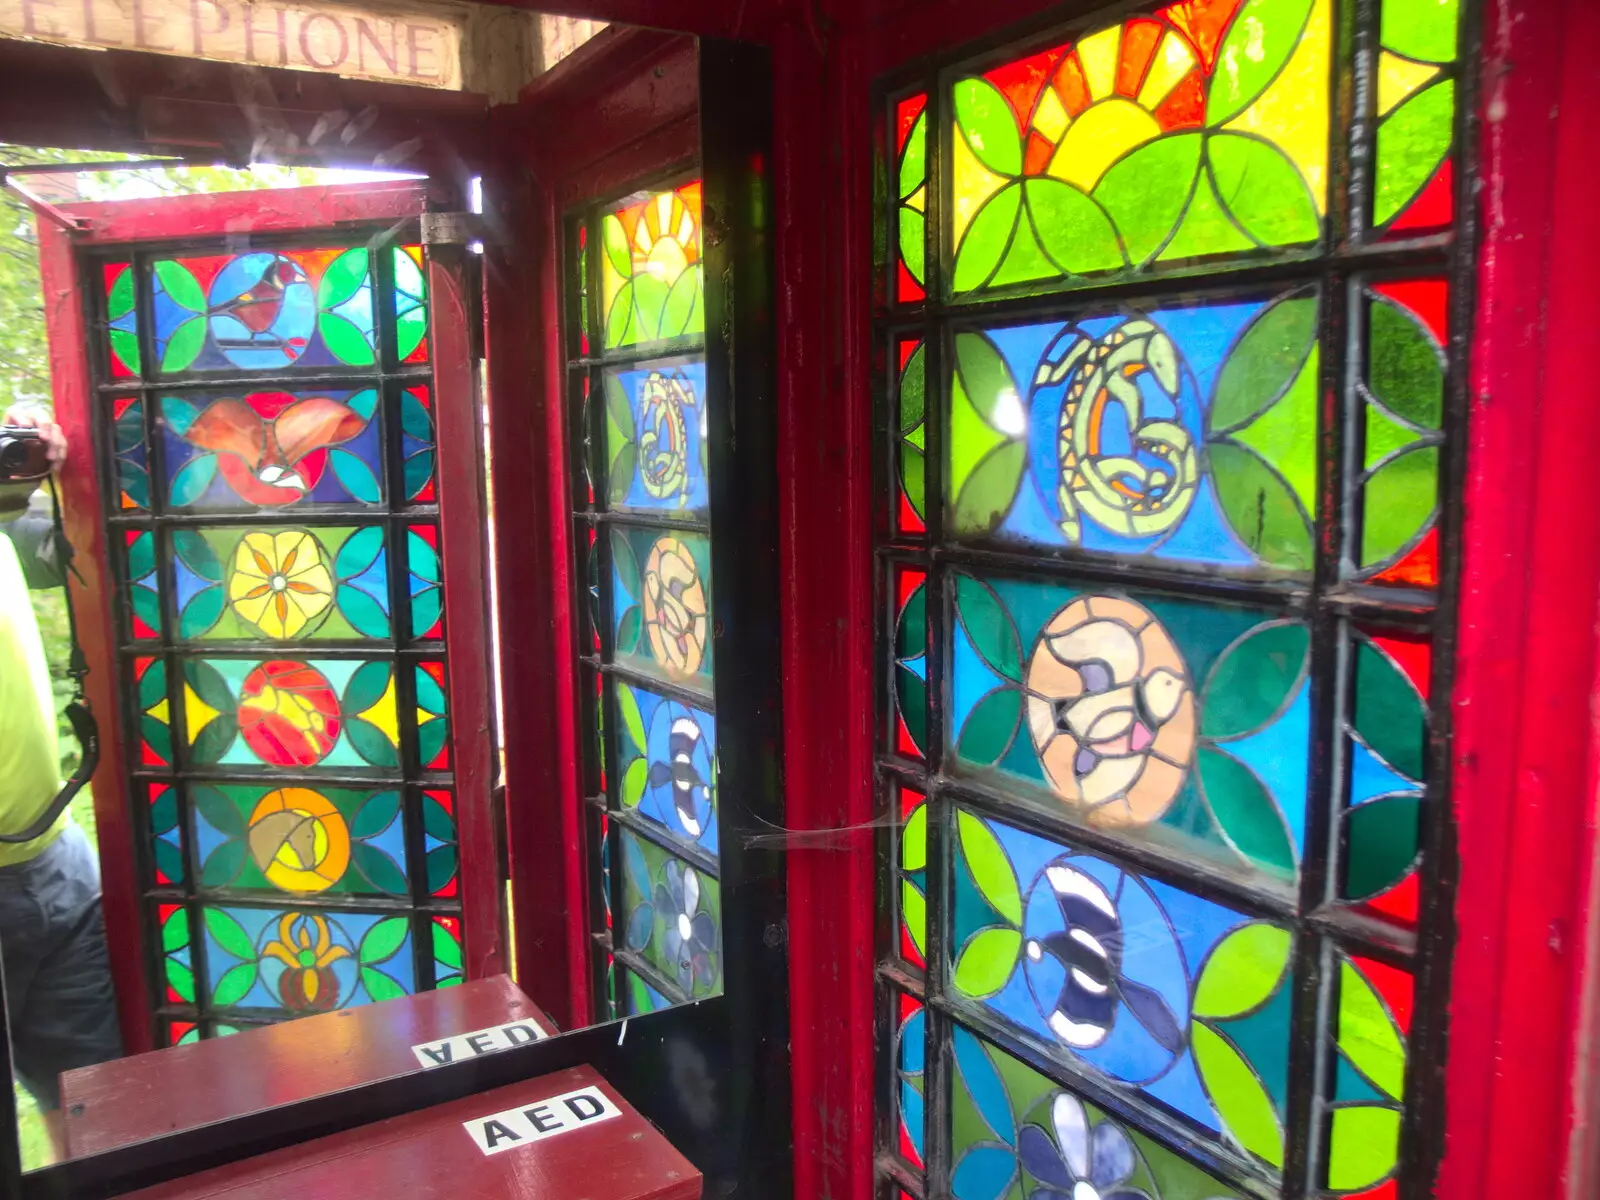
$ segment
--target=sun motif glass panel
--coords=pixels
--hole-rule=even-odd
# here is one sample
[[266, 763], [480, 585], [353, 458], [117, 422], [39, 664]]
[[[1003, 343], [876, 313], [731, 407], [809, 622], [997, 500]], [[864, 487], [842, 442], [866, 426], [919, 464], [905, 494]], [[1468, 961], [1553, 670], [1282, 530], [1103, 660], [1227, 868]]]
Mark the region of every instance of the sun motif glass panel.
[[567, 335], [576, 365], [567, 384], [573, 446], [575, 575], [584, 582], [578, 648], [583, 661], [579, 720], [589, 841], [590, 912], [597, 1019], [643, 1013], [717, 994], [722, 988], [716, 713], [707, 426], [709, 406], [705, 360], [700, 183], [693, 182], [640, 194], [575, 217], [569, 227], [571, 253]]
[[918, 67], [882, 91], [879, 304], [878, 734], [880, 1195], [988, 1200], [1061, 1196], [1202, 1200], [1238, 1195], [1349, 1195], [1396, 1200], [1429, 1194], [1428, 1146], [1442, 1101], [1421, 1061], [1441, 1058], [1448, 933], [1434, 901], [1450, 871], [1442, 772], [1448, 730], [1433, 648], [1450, 629], [1451, 450], [1461, 442], [1461, 352], [1451, 343], [1471, 258], [1456, 229], [1465, 8], [1459, 0], [1391, 0], [1349, 7], [1330, 0], [1188, 0], [1082, 19], [1059, 32]]
[[451, 760], [442, 553], [437, 522], [427, 292], [421, 247], [371, 244], [139, 253], [103, 265], [101, 446], [118, 486], [107, 502], [122, 605], [126, 710], [136, 731], [130, 762], [154, 945], [160, 945], [159, 1028], [173, 1041], [223, 1035], [238, 1028], [461, 982], [459, 866]]

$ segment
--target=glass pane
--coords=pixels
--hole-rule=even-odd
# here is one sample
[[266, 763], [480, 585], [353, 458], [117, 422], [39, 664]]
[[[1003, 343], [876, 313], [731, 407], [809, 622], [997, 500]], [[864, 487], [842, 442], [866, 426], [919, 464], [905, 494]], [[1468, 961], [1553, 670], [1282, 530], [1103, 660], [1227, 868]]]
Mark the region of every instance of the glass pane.
[[435, 436], [429, 388], [423, 385], [407, 386], [401, 396], [401, 434], [402, 474], [405, 498], [409, 503], [426, 504], [436, 501], [434, 481]]
[[927, 903], [928, 877], [927, 812], [925, 795], [909, 786], [893, 785], [890, 790], [897, 800], [895, 858], [898, 876], [895, 899], [898, 918], [897, 950], [900, 957], [919, 971], [925, 969], [927, 938]]
[[611, 530], [613, 635], [615, 658], [656, 676], [708, 690], [712, 668], [708, 620], [711, 602], [709, 542], [705, 535], [616, 525]]
[[1262, 609], [1133, 591], [960, 575], [952, 586], [949, 739], [961, 771], [999, 773], [1010, 790], [1045, 808], [1126, 838], [1158, 842], [1224, 867], [1246, 867], [1283, 881], [1294, 879], [1304, 842], [1311, 708], [1308, 682], [1310, 638], [1306, 625]]
[[142, 788], [148, 803], [146, 814], [153, 852], [149, 866], [150, 876], [147, 882], [159, 887], [182, 887], [188, 880], [176, 786], [165, 783], [148, 783]]
[[927, 356], [920, 340], [906, 338], [897, 342], [898, 375], [896, 388], [898, 427], [898, 443], [895, 456], [898, 486], [895, 520], [896, 531], [902, 534], [921, 535], [925, 533], [926, 482], [925, 477], [926, 433]]
[[653, 822], [665, 832], [714, 855], [718, 853], [716, 757], [716, 718], [710, 713], [639, 686], [618, 681], [614, 684], [616, 708], [619, 716], [618, 740], [621, 807]]
[[155, 539], [154, 532], [127, 530], [122, 535], [124, 544], [122, 563], [125, 586], [126, 617], [132, 638], [136, 640], [153, 639], [158, 637], [163, 624], [161, 586], [157, 577]]
[[653, 193], [606, 214], [602, 219], [601, 294], [605, 348], [611, 349], [700, 334], [704, 332], [703, 269], [701, 262], [701, 184], [697, 181], [670, 191]]
[[714, 877], [649, 840], [619, 828], [623, 863], [623, 946], [661, 974], [663, 979], [685, 996], [698, 999], [721, 993], [722, 982], [720, 885]]
[[927, 200], [927, 140], [928, 134], [927, 95], [923, 93], [904, 99], [895, 106], [895, 163], [894, 176], [897, 200], [897, 244], [895, 298], [901, 303], [918, 301], [925, 297], [926, 218]]
[[956, 332], [950, 396], [948, 515], [951, 535], [1247, 569], [1307, 573], [1313, 562], [1318, 418], [1317, 298], [1307, 291], [1267, 299], [1117, 310], [1107, 315]]
[[1429, 775], [1428, 710], [1432, 663], [1431, 646], [1426, 639], [1352, 629], [1350, 652], [1350, 714], [1345, 725], [1348, 760], [1344, 826], [1345, 858], [1341, 896], [1401, 924], [1414, 927], [1418, 914], [1418, 866], [1424, 794]]
[[1360, 388], [1362, 403], [1361, 456], [1356, 477], [1360, 504], [1359, 532], [1352, 549], [1360, 574], [1378, 583], [1431, 588], [1438, 584], [1439, 537], [1437, 527], [1448, 333], [1448, 285], [1442, 279], [1404, 279], [1370, 283], [1360, 295], [1368, 346]]
[[1289, 969], [1293, 939], [1289, 931], [1204, 900], [1101, 859], [966, 811], [958, 811], [954, 839], [952, 910], [950, 914], [951, 989], [958, 997], [982, 1004], [989, 1015], [1041, 1039], [1057, 1058], [1081, 1060], [1216, 1137], [1225, 1136], [1274, 1168], [1283, 1165], [1282, 1123], [1287, 1097], [1291, 999]]
[[237, 1010], [255, 1017], [287, 1017], [356, 1006], [397, 997], [418, 991], [412, 948], [412, 925], [410, 916], [348, 910], [317, 912], [293, 908], [207, 907], [203, 911], [205, 957], [204, 1001], [211, 1010]]
[[897, 567], [893, 574], [896, 602], [894, 654], [894, 705], [896, 713], [892, 745], [898, 753], [916, 759], [924, 758], [927, 739], [928, 702], [927, 667], [927, 593], [925, 572]]
[[1334, 958], [1338, 975], [1336, 1007], [1331, 1039], [1335, 1055], [1335, 1068], [1331, 1074], [1331, 1130], [1327, 1147], [1326, 1187], [1344, 1193], [1359, 1192], [1380, 1197], [1394, 1194], [1381, 1186], [1396, 1175], [1406, 1085], [1407, 1047], [1414, 1001], [1414, 981], [1408, 973], [1370, 959], [1336, 953]]
[[1316, 244], [1322, 236], [1328, 171], [1333, 0], [1195, 5], [1185, 0], [953, 82], [948, 97], [953, 112], [951, 212], [952, 289], [958, 293], [1106, 275]]
[[[338, 774], [353, 771], [397, 772], [401, 766], [401, 723], [393, 662], [387, 659], [273, 659], [231, 658], [193, 658], [183, 662], [183, 689], [187, 763], [192, 766], [212, 765], [254, 771], [288, 768]], [[427, 698], [443, 712], [442, 694]], [[419, 728], [419, 744], [433, 745], [439, 738], [424, 739]], [[419, 689], [417, 707], [423, 712], [423, 695]]]
[[892, 993], [895, 1008], [894, 1065], [896, 1084], [891, 1093], [896, 1112], [897, 1143], [896, 1151], [903, 1162], [918, 1172], [924, 1168], [926, 1093], [926, 1024], [923, 1005], [911, 995], [897, 991]]
[[268, 251], [156, 259], [151, 267], [155, 350], [160, 373], [239, 371], [254, 373], [315, 369], [370, 368], [376, 363], [377, 343], [374, 310], [374, 281], [367, 247]]
[[139, 330], [139, 320], [135, 302], [136, 292], [134, 271], [128, 262], [103, 264], [102, 271], [104, 281], [107, 329], [107, 371], [112, 378], [137, 378], [142, 372], [142, 355]]
[[406, 834], [402, 794], [397, 788], [363, 789], [214, 783], [187, 787], [201, 891], [288, 894], [292, 896], [376, 895], [403, 898], [408, 894]]
[[172, 530], [166, 572], [178, 601], [176, 635], [181, 640], [270, 641], [344, 641], [392, 638], [386, 529], [381, 525], [296, 527], [266, 526], [191, 527]]
[[443, 574], [439, 548], [439, 531], [436, 525], [411, 525], [407, 532], [407, 589], [410, 607], [410, 634], [415, 639], [438, 639], [444, 636], [444, 609]]
[[404, 364], [425, 363], [429, 358], [427, 289], [422, 246], [407, 245], [391, 249], [395, 279], [395, 357]]
[[117, 479], [120, 495], [113, 505], [123, 510], [148, 509], [150, 505], [149, 459], [145, 434], [143, 401], [135, 398], [119, 398], [112, 401], [111, 420]]
[[288, 392], [194, 393], [161, 396], [159, 407], [164, 459], [165, 506], [171, 509], [255, 510], [276, 509], [295, 504], [379, 505], [385, 499], [378, 391], [367, 389]]
[[1452, 152], [1456, 114], [1456, 65], [1460, 20], [1460, 0], [1383, 0], [1377, 73], [1377, 112], [1376, 163], [1372, 223], [1392, 236], [1425, 234], [1448, 227], [1454, 220], [1454, 176]]
[[957, 1196], [1102, 1197], [1160, 1197], [1164, 1200], [1231, 1200], [1240, 1194], [1145, 1136], [989, 1042], [957, 1026], [950, 1047], [950, 1137], [954, 1192]]
[[611, 508], [704, 510], [707, 503], [705, 428], [705, 365], [701, 360], [676, 360], [630, 369], [605, 371], [605, 458]]

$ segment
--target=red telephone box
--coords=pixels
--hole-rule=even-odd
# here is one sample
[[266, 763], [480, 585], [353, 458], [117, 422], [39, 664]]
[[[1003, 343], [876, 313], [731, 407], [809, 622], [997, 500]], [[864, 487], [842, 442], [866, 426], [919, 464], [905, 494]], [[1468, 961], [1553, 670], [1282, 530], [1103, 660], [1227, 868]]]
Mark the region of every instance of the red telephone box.
[[[205, 517], [167, 512], [118, 486], [117, 418], [146, 431], [155, 497], [171, 497], [167, 456], [210, 408], [165, 408], [169, 392], [223, 400], [201, 356], [165, 370], [180, 263], [213, 313], [209, 259], [269, 253], [288, 265], [231, 296], [265, 319], [255, 287], [321, 289], [339, 255], [368, 251], [380, 433], [406, 436], [409, 388], [428, 386], [438, 497], [396, 492], [415, 448], [389, 439], [378, 499], [320, 521], [381, 526], [394, 563], [435, 525], [443, 631], [407, 628], [427, 592], [391, 568], [383, 653], [342, 643], [282, 686], [347, 704], [355, 658], [443, 670], [451, 762], [422, 757], [421, 677], [397, 684], [397, 765], [330, 776], [352, 792], [393, 779], [407, 867], [401, 898], [305, 900], [306, 936], [336, 913], [357, 963], [414, 989], [515, 965], [519, 985], [565, 1029], [620, 1019], [472, 1065], [371, 1082], [346, 1097], [159, 1143], [157, 1172], [172, 1178], [230, 1147], [258, 1150], [590, 1061], [719, 1187], [804, 1196], [1262, 1195], [1460, 1198], [1592, 1191], [1593, 961], [1592, 507], [1582, 502], [1591, 303], [1585, 299], [1590, 10], [1576, 0], [1096, 4], [585, 2], [581, 16], [672, 31], [607, 29], [501, 106], [443, 95], [381, 110], [381, 145], [418, 137], [428, 185], [86, 211], [91, 229], [47, 235], [58, 397], [101, 470], [69, 487], [100, 711], [116, 724], [123, 783], [97, 781], [120, 998], [131, 1038], [220, 1032], [238, 1005], [185, 999], [165, 963], [261, 935], [229, 910], [262, 910], [204, 878], [229, 829], [199, 835], [209, 782], [139, 740], [163, 701], [182, 759], [231, 686], [188, 664], [243, 659], [245, 645], [181, 626], [202, 585], [173, 582], [143, 618], [134, 544], [215, 543]], [[144, 121], [95, 122], [81, 51], [5, 42], [0, 53], [54, 108], [30, 113], [5, 83], [0, 119], [40, 144], [161, 145], [180, 123], [224, 137], [228, 67], [110, 54]], [[645, 452], [606, 390], [636, 369], [680, 390], [705, 370], [704, 505], [668, 471], [666, 513], [611, 487]], [[665, 294], [698, 263], [702, 313], [631, 345], [605, 262], [614, 222], [623, 281], [667, 233], [677, 248]], [[658, 711], [687, 763], [715, 728], [719, 845], [709, 848], [693, 783], [649, 825], [650, 733]], [[650, 564], [681, 572], [678, 659], [622, 619]], [[401, 272], [419, 246], [432, 310], [426, 366], [400, 353]], [[361, 906], [410, 930], [408, 977], [362, 959]], [[346, 487], [327, 461], [354, 437], [253, 466], [306, 489]], [[458, 832], [457, 893], [426, 886], [438, 792]], [[1118, 622], [1141, 649], [1133, 666], [1053, 650]], [[1220, 953], [1272, 960], [1258, 995], [1233, 995], [1203, 968]], [[184, 877], [159, 869], [161, 830], [140, 828], [178, 790]], [[1091, 737], [1075, 699], [1127, 691], [1128, 730]], [[1094, 775], [1106, 761], [1152, 763], [1177, 740], [1172, 788]], [[111, 1190], [134, 1164], [116, 1155], [55, 1168], [60, 1181]], [[1145, 146], [1190, 187], [1174, 208], [1125, 163]], [[1298, 207], [1249, 210], [1250, 176], [1294, 181]], [[493, 599], [504, 704], [495, 747], [484, 609]], [[264, 658], [232, 683], [235, 708], [281, 683]], [[1276, 327], [1283, 358], [1229, 362], [1255, 329]], [[227, 788], [249, 775], [243, 726], [217, 756]], [[484, 179], [482, 222], [446, 222], [471, 175]], [[1262, 100], [1287, 78], [1313, 78], [1304, 109]], [[260, 797], [223, 792], [247, 848]], [[252, 500], [276, 540], [313, 522]], [[1227, 711], [1228, 659], [1262, 711]], [[484, 545], [482, 454], [493, 467], [495, 523]], [[1233, 557], [1207, 557], [1196, 498]], [[1077, 384], [1091, 400], [1044, 411], [1047, 390]], [[315, 319], [300, 356], [336, 355]], [[160, 661], [168, 679], [146, 705], [137, 685]], [[264, 430], [295, 402], [246, 405]], [[229, 215], [251, 222], [249, 246], [229, 244]], [[456, 968], [434, 930], [465, 938]], [[1385, 337], [1408, 368], [1384, 376]], [[1425, 141], [1426, 171], [1395, 166]], [[1228, 492], [1227, 461], [1257, 482]], [[1425, 374], [1425, 403], [1394, 395]]]

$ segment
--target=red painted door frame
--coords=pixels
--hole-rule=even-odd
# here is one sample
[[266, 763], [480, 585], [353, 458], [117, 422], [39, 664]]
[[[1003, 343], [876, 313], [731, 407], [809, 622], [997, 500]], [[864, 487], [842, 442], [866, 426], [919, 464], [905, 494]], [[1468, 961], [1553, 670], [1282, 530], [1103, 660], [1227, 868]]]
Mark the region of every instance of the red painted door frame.
[[[124, 777], [128, 740], [119, 701], [114, 579], [103, 524], [105, 481], [94, 470], [93, 387], [84, 298], [96, 284], [82, 276], [77, 253], [83, 248], [224, 234], [241, 228], [260, 234], [400, 221], [449, 201], [436, 185], [388, 183], [236, 193], [66, 206], [86, 227], [72, 233], [44, 219], [37, 220], [55, 410], [75, 453], [60, 482], [66, 527], [81, 580], [70, 583], [90, 672], [86, 687], [101, 730], [101, 760], [92, 782], [101, 861], [105, 920], [125, 1046], [131, 1054], [154, 1048], [137, 840], [144, 835], [132, 808]], [[490, 802], [494, 783], [489, 644], [484, 583], [479, 419], [463, 252], [450, 246], [430, 256], [431, 336], [444, 587], [449, 620], [446, 633], [466, 971], [470, 978], [504, 970], [496, 824]]]

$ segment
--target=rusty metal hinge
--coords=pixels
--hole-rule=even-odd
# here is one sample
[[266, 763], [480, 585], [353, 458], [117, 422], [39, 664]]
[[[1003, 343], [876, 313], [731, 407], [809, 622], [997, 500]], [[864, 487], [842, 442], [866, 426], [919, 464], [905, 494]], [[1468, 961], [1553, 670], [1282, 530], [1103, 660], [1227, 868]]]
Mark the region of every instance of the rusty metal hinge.
[[469, 212], [426, 212], [421, 215], [421, 240], [424, 246], [449, 245], [464, 246], [484, 241], [485, 222], [482, 215]]

